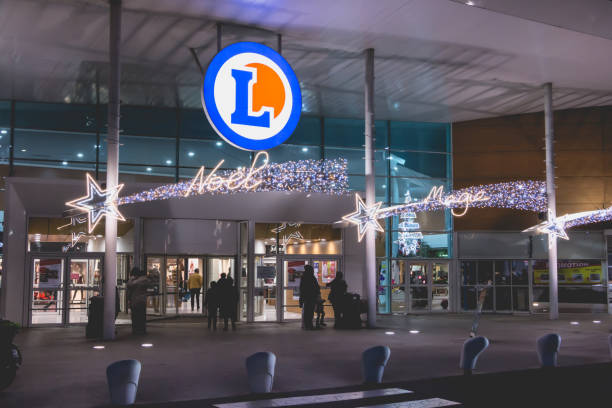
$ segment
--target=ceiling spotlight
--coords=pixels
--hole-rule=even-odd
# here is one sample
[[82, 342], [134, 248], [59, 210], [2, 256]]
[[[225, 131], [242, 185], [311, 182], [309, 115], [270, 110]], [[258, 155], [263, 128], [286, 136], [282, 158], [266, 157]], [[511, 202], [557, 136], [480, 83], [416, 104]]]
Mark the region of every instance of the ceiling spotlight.
[[168, 159], [169, 160], [167, 160], [164, 162], [168, 165], [171, 165], [172, 163], [172, 161]]
[[189, 153], [188, 151], [188, 156], [191, 157], [192, 157], [196, 154], [194, 152], [190, 151]]
[[152, 170], [152, 168], [151, 167], [147, 167], [146, 170], [147, 172], [151, 172]]
[[151, 343], [145, 343], [141, 344], [141, 347], [145, 348], [149, 348], [153, 347], [153, 344]]
[[470, 6], [474, 6], [475, 4], [473, 1], [469, 0], [467, 2], [466, 0], [466, 5]]
[[599, 320], [593, 320], [593, 323], [595, 324], [599, 324], [602, 322]]
[[308, 148], [307, 147], [303, 147], [302, 150], [302, 152], [308, 152]]
[[1, 134], [7, 134], [7, 130], [3, 129], [0, 131]]
[[388, 335], [393, 335], [396, 333], [392, 331], [386, 331], [385, 334]]
[[220, 141], [217, 141], [216, 144], [216, 146], [221, 146], [224, 144]]
[[20, 150], [22, 151], [20, 152], [24, 152], [28, 151], [24, 148]]
[[83, 157], [83, 153], [77, 153], [77, 157], [82, 158]]
[[418, 334], [421, 332], [418, 330], [410, 330], [409, 333], [414, 334]]
[[539, 303], [533, 303], [534, 308], [535, 307], [538, 307], [539, 305]]
[[575, 321], [570, 322], [571, 325], [579, 325], [579, 322]]
[[105, 349], [105, 346], [103, 345], [96, 345], [91, 348], [98, 350]]
[[67, 164], [68, 166], [68, 162], [66, 161], [62, 161], [62, 165], [66, 166]]

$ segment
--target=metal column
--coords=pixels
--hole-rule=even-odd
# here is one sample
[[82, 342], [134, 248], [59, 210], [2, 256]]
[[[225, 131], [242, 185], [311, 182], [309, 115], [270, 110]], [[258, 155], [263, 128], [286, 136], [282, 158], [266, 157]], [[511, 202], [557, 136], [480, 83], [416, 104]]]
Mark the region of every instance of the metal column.
[[[555, 222], [556, 216], [556, 201], [555, 186], [554, 163], [553, 145], [554, 141], [553, 115], [552, 96], [552, 84], [547, 82], [544, 86], [545, 92], [545, 105], [544, 109], [545, 119], [545, 140], [546, 162], [546, 185], [548, 201], [548, 222]], [[550, 319], [558, 319], [558, 290], [557, 267], [557, 237], [553, 234], [548, 234], [549, 248], [548, 252], [549, 280], [549, 297]]]
[[[121, 34], [121, 0], [110, 0], [110, 25], [109, 52], [110, 56], [109, 67], [109, 85], [107, 150], [106, 188], [110, 190], [115, 188], [118, 183], [119, 130], [120, 123], [120, 63], [119, 59]], [[116, 253], [117, 239], [117, 218], [113, 215], [107, 214], [105, 222], [105, 249], [104, 282], [104, 327], [103, 336], [105, 340], [113, 340], [115, 332], [115, 302], [117, 274], [117, 257]]]
[[[375, 185], [374, 162], [374, 55], [374, 49], [370, 48], [365, 51], [365, 163], [365, 187], [366, 205], [371, 206], [375, 204]], [[365, 247], [365, 271], [366, 275], [365, 280], [365, 295], [367, 296], [368, 312], [367, 324], [369, 328], [374, 328], [376, 324], [376, 272], [375, 231], [369, 230], [366, 234]]]
[[255, 251], [254, 247], [255, 239], [255, 223], [253, 220], [249, 220], [247, 224], [247, 301], [247, 322], [254, 322], [255, 292], [255, 288], [254, 290], [256, 276], [255, 257]]

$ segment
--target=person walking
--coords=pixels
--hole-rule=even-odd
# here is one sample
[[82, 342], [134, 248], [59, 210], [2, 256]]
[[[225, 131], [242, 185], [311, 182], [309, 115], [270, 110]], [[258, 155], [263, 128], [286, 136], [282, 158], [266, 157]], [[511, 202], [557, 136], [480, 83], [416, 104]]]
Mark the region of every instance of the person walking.
[[300, 290], [299, 304], [303, 309], [303, 329], [310, 330], [314, 329], [313, 324], [314, 311], [317, 299], [320, 297], [320, 288], [317, 280], [314, 275], [314, 268], [310, 265], [304, 265], [304, 272], [301, 278], [299, 290]]
[[200, 293], [202, 286], [202, 277], [199, 273], [199, 269], [196, 268], [193, 274], [189, 276], [187, 283], [188, 288], [190, 292], [191, 303], [191, 307], [192, 313], [194, 310], [194, 298], [197, 305], [197, 310], [200, 311]]
[[347, 292], [347, 284], [343, 277], [343, 273], [340, 271], [338, 271], [335, 278], [325, 286], [331, 288], [328, 300], [332, 303], [332, 307], [334, 312], [334, 328], [339, 328], [341, 324], [342, 318], [342, 303], [344, 299]]
[[146, 308], [147, 290], [150, 286], [150, 282], [145, 273], [136, 267], [131, 270], [131, 277], [127, 284], [128, 305], [129, 305], [131, 311], [132, 327], [132, 334], [146, 334]]
[[210, 288], [206, 291], [204, 300], [203, 305], [207, 308], [208, 320], [208, 328], [210, 329], [212, 324], [213, 331], [217, 329], [217, 317], [219, 305], [218, 294], [218, 286], [217, 282], [213, 281], [210, 284]]

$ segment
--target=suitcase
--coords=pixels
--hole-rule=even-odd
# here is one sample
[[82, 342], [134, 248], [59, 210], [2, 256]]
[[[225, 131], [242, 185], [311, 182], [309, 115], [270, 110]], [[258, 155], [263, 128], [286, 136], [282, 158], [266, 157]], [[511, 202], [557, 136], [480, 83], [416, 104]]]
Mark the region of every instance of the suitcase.
[[104, 300], [103, 296], [94, 296], [89, 299], [88, 322], [86, 326], [86, 338], [91, 339], [97, 339], [103, 337], [103, 327], [104, 305]]

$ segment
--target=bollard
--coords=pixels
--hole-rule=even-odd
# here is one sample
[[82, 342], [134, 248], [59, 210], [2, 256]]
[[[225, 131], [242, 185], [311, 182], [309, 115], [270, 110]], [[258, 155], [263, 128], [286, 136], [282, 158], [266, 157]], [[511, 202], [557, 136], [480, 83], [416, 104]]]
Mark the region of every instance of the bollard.
[[249, 356], [246, 360], [246, 366], [250, 391], [253, 393], [269, 393], [272, 389], [274, 378], [276, 360], [276, 356], [270, 352], [259, 352]]
[[472, 338], [466, 340], [463, 345], [460, 358], [460, 366], [464, 371], [464, 375], [471, 375], [473, 370], [475, 369], [476, 363], [479, 356], [489, 345], [489, 341], [486, 337], [481, 336]]
[[540, 362], [542, 368], [552, 368], [557, 366], [558, 351], [560, 350], [561, 339], [560, 335], [554, 333], [545, 335], [537, 339], [537, 351]]
[[123, 360], [115, 362], [108, 366], [106, 371], [111, 401], [112, 405], [130, 405], [135, 403], [138, 386], [139, 377], [141, 370], [141, 363], [137, 360], [129, 359], [131, 360]]
[[371, 384], [381, 383], [384, 371], [390, 357], [390, 348], [386, 346], [376, 346], [365, 350], [362, 354], [362, 363], [364, 383]]

